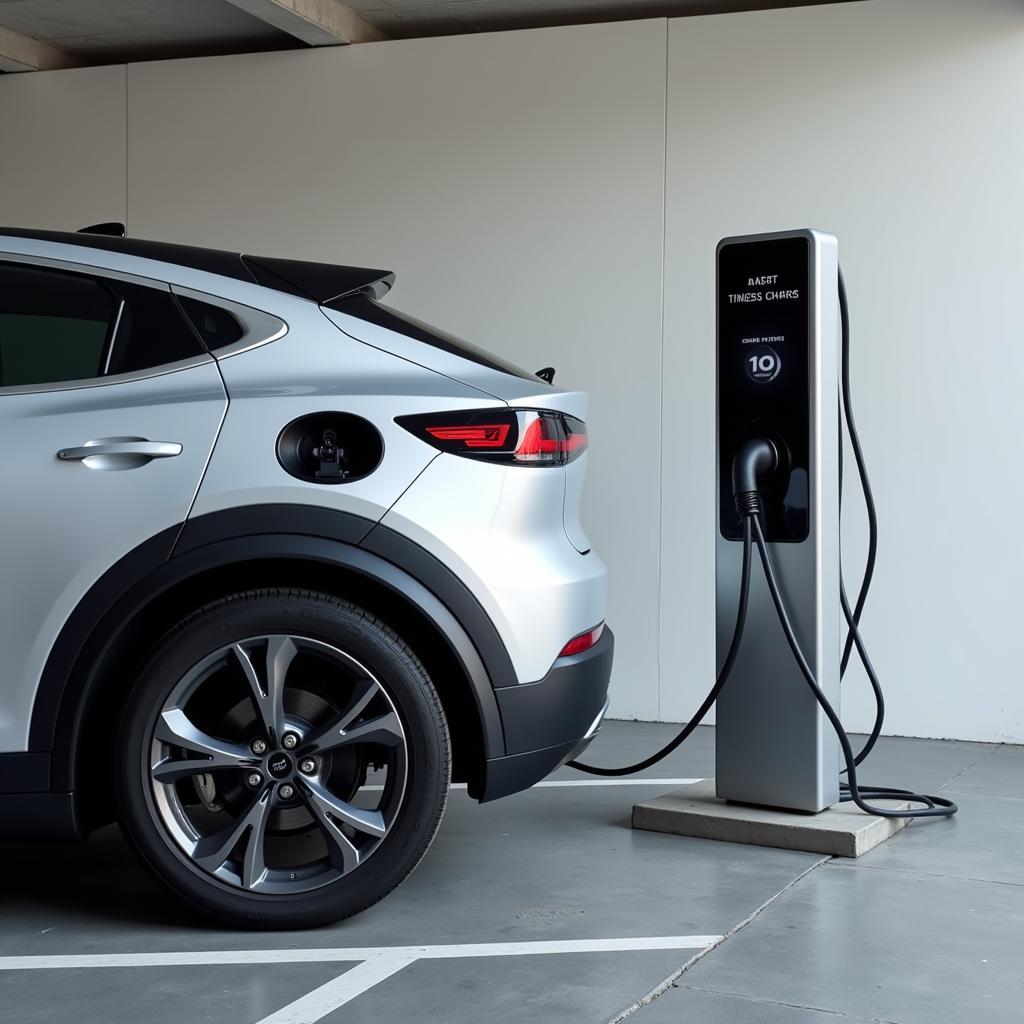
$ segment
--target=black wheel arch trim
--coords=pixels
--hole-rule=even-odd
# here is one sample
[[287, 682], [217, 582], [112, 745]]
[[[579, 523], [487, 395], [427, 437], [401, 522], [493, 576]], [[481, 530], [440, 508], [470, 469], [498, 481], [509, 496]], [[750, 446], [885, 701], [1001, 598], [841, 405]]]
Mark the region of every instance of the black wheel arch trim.
[[505, 741], [494, 688], [518, 683], [509, 656], [489, 617], [460, 579], [422, 547], [389, 529], [350, 513], [301, 505], [279, 504], [230, 509], [209, 513], [166, 530], [137, 547], [108, 570], [85, 595], [60, 632], [44, 668], [34, 704], [29, 737], [29, 752], [50, 752], [49, 790], [74, 790], [80, 725], [96, 682], [94, 672], [80, 667], [98, 665], [137, 609], [201, 572], [255, 560], [295, 559], [336, 565], [368, 577], [411, 603], [434, 626], [464, 670], [474, 696], [482, 732], [485, 760], [505, 755]]

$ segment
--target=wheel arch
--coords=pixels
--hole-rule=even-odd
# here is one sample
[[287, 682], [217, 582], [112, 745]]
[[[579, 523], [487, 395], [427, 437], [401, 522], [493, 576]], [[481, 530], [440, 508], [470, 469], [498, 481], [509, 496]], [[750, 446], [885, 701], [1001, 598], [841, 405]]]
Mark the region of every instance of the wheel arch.
[[[34, 707], [30, 733], [30, 750], [51, 750], [50, 791], [81, 791], [89, 802], [98, 776], [106, 776], [113, 723], [120, 717], [121, 699], [132, 688], [131, 670], [141, 664], [152, 645], [185, 614], [223, 595], [257, 586], [288, 586], [321, 591], [365, 606], [394, 627], [420, 656], [438, 689], [452, 733], [456, 775], [467, 782], [472, 795], [482, 789], [486, 760], [504, 755], [504, 741], [494, 686], [507, 681], [511, 666], [489, 619], [490, 635], [478, 621], [465, 624], [467, 603], [476, 601], [457, 578], [416, 545], [358, 517], [300, 506], [272, 506], [258, 510], [232, 510], [191, 521], [180, 531], [165, 531], [125, 557], [95, 584], [66, 623], [47, 661]], [[391, 558], [362, 546], [381, 529], [375, 541]], [[395, 563], [404, 550], [409, 556], [413, 569]], [[95, 807], [84, 807], [83, 819], [97, 816]], [[285, 519], [288, 532], [269, 532]], [[325, 522], [335, 535], [325, 536]]]

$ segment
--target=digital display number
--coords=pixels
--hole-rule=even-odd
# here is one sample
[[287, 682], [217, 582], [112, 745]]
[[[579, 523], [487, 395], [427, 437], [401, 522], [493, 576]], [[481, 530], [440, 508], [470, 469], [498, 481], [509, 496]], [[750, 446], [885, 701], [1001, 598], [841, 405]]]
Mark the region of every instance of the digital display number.
[[781, 358], [770, 348], [761, 348], [746, 357], [745, 364], [748, 377], [752, 380], [763, 383], [773, 381], [778, 375], [781, 369]]

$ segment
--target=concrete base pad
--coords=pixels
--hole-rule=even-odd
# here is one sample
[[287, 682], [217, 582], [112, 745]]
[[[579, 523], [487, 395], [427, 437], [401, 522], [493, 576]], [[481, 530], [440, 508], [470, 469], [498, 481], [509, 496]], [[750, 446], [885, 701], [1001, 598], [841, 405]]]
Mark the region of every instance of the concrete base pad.
[[[634, 805], [631, 823], [634, 828], [694, 837], [797, 850], [846, 857], [859, 857], [910, 823], [908, 818], [889, 818], [867, 815], [851, 803], [842, 803], [817, 814], [807, 814], [732, 804], [716, 797], [714, 780], [707, 780]], [[889, 809], [903, 809], [909, 806], [906, 802], [878, 801], [879, 806]]]

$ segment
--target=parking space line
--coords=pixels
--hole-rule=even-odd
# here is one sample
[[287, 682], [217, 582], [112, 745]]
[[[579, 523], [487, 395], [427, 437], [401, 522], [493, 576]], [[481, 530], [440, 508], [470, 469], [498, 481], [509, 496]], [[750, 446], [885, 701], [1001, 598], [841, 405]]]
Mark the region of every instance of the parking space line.
[[704, 778], [599, 778], [601, 779], [565, 780], [546, 780], [535, 784], [532, 788], [554, 787], [552, 788], [626, 786], [648, 785], [663, 786], [678, 786], [691, 785], [704, 781]]
[[605, 952], [628, 952], [670, 950], [706, 950], [723, 940], [721, 935], [687, 935], [683, 936], [628, 937], [604, 939], [559, 940], [413, 946], [246, 950], [56, 955], [0, 956], [0, 971], [234, 965], [328, 962], [353, 962], [355, 966], [261, 1020], [256, 1024], [313, 1024], [416, 961], [485, 957], [502, 957]]
[[0, 956], [0, 971], [99, 968], [119, 968], [332, 962], [357, 962], [381, 959], [389, 961], [394, 960], [436, 959], [560, 954], [564, 953], [617, 952], [686, 949], [702, 949], [721, 940], [719, 935], [682, 935], [678, 936], [630, 937], [601, 939], [549, 940], [492, 943], [330, 948], [181, 951], [130, 953]]
[[[650, 785], [655, 786], [684, 786], [706, 781], [705, 778], [631, 778], [566, 779], [546, 780], [534, 784], [530, 789], [545, 788], [605, 787]], [[452, 783], [449, 787], [453, 790], [467, 790], [467, 783]], [[365, 790], [382, 790], [384, 786], [374, 784], [361, 787]]]
[[379, 956], [359, 963], [351, 969], [261, 1020], [257, 1024], [313, 1024], [374, 986], [413, 962], [415, 958]]

